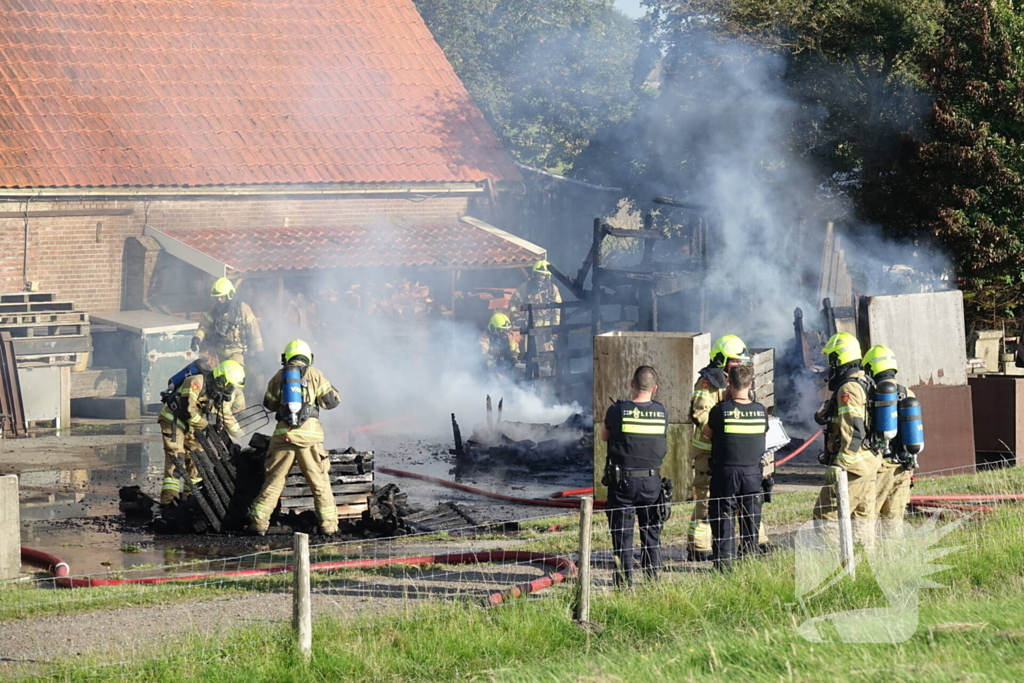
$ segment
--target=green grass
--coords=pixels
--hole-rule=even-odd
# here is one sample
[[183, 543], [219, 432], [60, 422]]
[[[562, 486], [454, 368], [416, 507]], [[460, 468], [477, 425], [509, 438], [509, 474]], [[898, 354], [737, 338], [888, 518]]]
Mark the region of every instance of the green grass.
[[[401, 616], [360, 616], [356, 621], [318, 620], [315, 627], [313, 661], [307, 666], [297, 658], [288, 628], [281, 626], [239, 632], [226, 643], [195, 640], [177, 650], [185, 655], [106, 670], [125, 681], [350, 681], [689, 681], [1024, 681], [1024, 511], [1007, 508], [1002, 513], [964, 525], [942, 543], [961, 548], [938, 562], [951, 566], [933, 577], [945, 586], [922, 590], [917, 634], [901, 644], [809, 643], [794, 630], [805, 616], [795, 604], [793, 553], [785, 552], [740, 563], [732, 574], [697, 573], [669, 574], [665, 581], [625, 593], [595, 592], [591, 616], [600, 632], [587, 632], [571, 621], [568, 588], [544, 598], [525, 599], [494, 610], [483, 610], [468, 603], [422, 605]], [[856, 581], [840, 584], [813, 602], [814, 615], [885, 604], [868, 570], [860, 570]], [[35, 680], [88, 680], [98, 671], [77, 663], [70, 668]]]

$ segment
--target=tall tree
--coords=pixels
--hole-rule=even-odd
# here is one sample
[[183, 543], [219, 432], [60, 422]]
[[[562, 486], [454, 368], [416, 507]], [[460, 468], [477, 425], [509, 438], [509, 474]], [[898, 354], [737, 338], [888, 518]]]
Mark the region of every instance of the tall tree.
[[613, 8], [613, 0], [415, 0], [419, 11], [464, 84], [504, 144], [516, 159], [529, 165], [562, 172], [568, 168], [596, 130], [610, 122], [626, 120], [636, 107], [632, 71], [639, 47], [639, 36], [635, 24]]
[[1024, 284], [1024, 74], [1020, 57], [1024, 48], [1024, 24], [1009, 0], [960, 0], [950, 8], [941, 40], [923, 63], [923, 78], [935, 96], [924, 132], [893, 182], [892, 205], [903, 208], [903, 220], [935, 235], [954, 257], [965, 294], [969, 318], [993, 319], [989, 304], [1000, 298], [1000, 289]]

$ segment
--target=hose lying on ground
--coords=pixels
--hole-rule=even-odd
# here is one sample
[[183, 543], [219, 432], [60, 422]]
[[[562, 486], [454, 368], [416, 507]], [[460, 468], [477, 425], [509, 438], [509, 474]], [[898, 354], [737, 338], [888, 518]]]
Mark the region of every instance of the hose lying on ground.
[[[462, 553], [452, 553], [394, 558], [373, 558], [315, 563], [310, 565], [310, 571], [323, 571], [346, 568], [361, 568], [394, 565], [420, 566], [433, 563], [456, 565], [489, 562], [539, 562], [551, 566], [556, 570], [532, 581], [490, 594], [483, 601], [488, 605], [498, 605], [506, 600], [536, 592], [561, 582], [577, 573], [577, 565], [567, 558], [546, 553], [526, 551], [478, 551]], [[42, 569], [53, 575], [58, 586], [66, 588], [77, 588], [182, 582], [224, 578], [248, 578], [293, 572], [293, 566], [285, 565], [256, 569], [240, 570], [191, 575], [124, 579], [71, 578], [69, 565], [53, 554], [21, 546], [21, 559], [23, 564]]]
[[[823, 433], [823, 430], [818, 430], [803, 443], [792, 452], [780, 460], [775, 462], [775, 466], [778, 467], [785, 464], [794, 458], [806, 449], [819, 436]], [[585, 488], [573, 489], [556, 492], [550, 495], [549, 498], [556, 499], [572, 497], [593, 494], [594, 490], [591, 486], [590, 488]]]

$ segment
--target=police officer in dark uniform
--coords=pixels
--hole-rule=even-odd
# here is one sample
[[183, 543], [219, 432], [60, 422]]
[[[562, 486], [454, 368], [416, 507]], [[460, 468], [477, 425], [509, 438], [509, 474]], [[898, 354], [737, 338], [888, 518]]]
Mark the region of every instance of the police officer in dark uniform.
[[633, 562], [633, 534], [634, 516], [639, 522], [641, 549], [641, 565], [650, 578], [657, 578], [660, 561], [660, 537], [664, 521], [659, 500], [663, 488], [659, 470], [667, 450], [666, 436], [668, 417], [665, 406], [651, 398], [657, 389], [657, 374], [650, 365], [637, 368], [631, 381], [631, 400], [618, 402], [608, 408], [602, 428], [601, 438], [609, 444], [604, 483], [608, 488], [606, 508], [612, 539], [616, 564], [615, 586], [632, 585]]
[[761, 460], [765, 451], [768, 416], [764, 406], [750, 399], [749, 394], [753, 381], [753, 370], [749, 366], [740, 365], [729, 368], [729, 389], [725, 400], [718, 403], [710, 411], [704, 435], [711, 444], [711, 470], [709, 518], [713, 536], [713, 559], [716, 569], [727, 569], [736, 557], [734, 519], [738, 509], [740, 529], [740, 546], [742, 552], [756, 552], [761, 513], [761, 493], [762, 481]]

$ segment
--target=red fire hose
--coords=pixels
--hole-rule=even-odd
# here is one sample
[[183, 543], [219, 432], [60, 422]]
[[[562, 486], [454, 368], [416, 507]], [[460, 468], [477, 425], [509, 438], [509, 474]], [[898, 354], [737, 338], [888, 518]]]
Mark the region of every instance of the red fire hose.
[[[310, 571], [323, 571], [335, 569], [375, 567], [398, 564], [418, 566], [434, 563], [447, 564], [478, 564], [484, 562], [539, 562], [551, 566], [556, 570], [532, 581], [490, 594], [484, 601], [489, 605], [499, 605], [505, 600], [536, 592], [561, 582], [577, 573], [576, 565], [570, 559], [545, 553], [525, 551], [480, 551], [464, 553], [454, 553], [396, 558], [376, 558], [336, 561], [310, 564]], [[226, 577], [245, 578], [285, 573], [293, 571], [291, 564], [264, 568], [192, 575], [126, 579], [71, 578], [69, 566], [53, 554], [31, 548], [21, 547], [22, 563], [45, 570], [55, 576], [58, 587], [77, 588], [142, 584], [157, 584], [178, 581], [192, 581]]]
[[[797, 456], [811, 444], [816, 438], [822, 434], [823, 429], [820, 429], [810, 437], [794, 451], [783, 458], [775, 462], [775, 466], [778, 467], [788, 462]], [[556, 499], [593, 494], [594, 489], [592, 488], [583, 488], [561, 491], [551, 494], [550, 499]]]
[[782, 459], [775, 462], [775, 467], [779, 467], [793, 459], [804, 450], [823, 433], [823, 429], [819, 429], [800, 446]]

